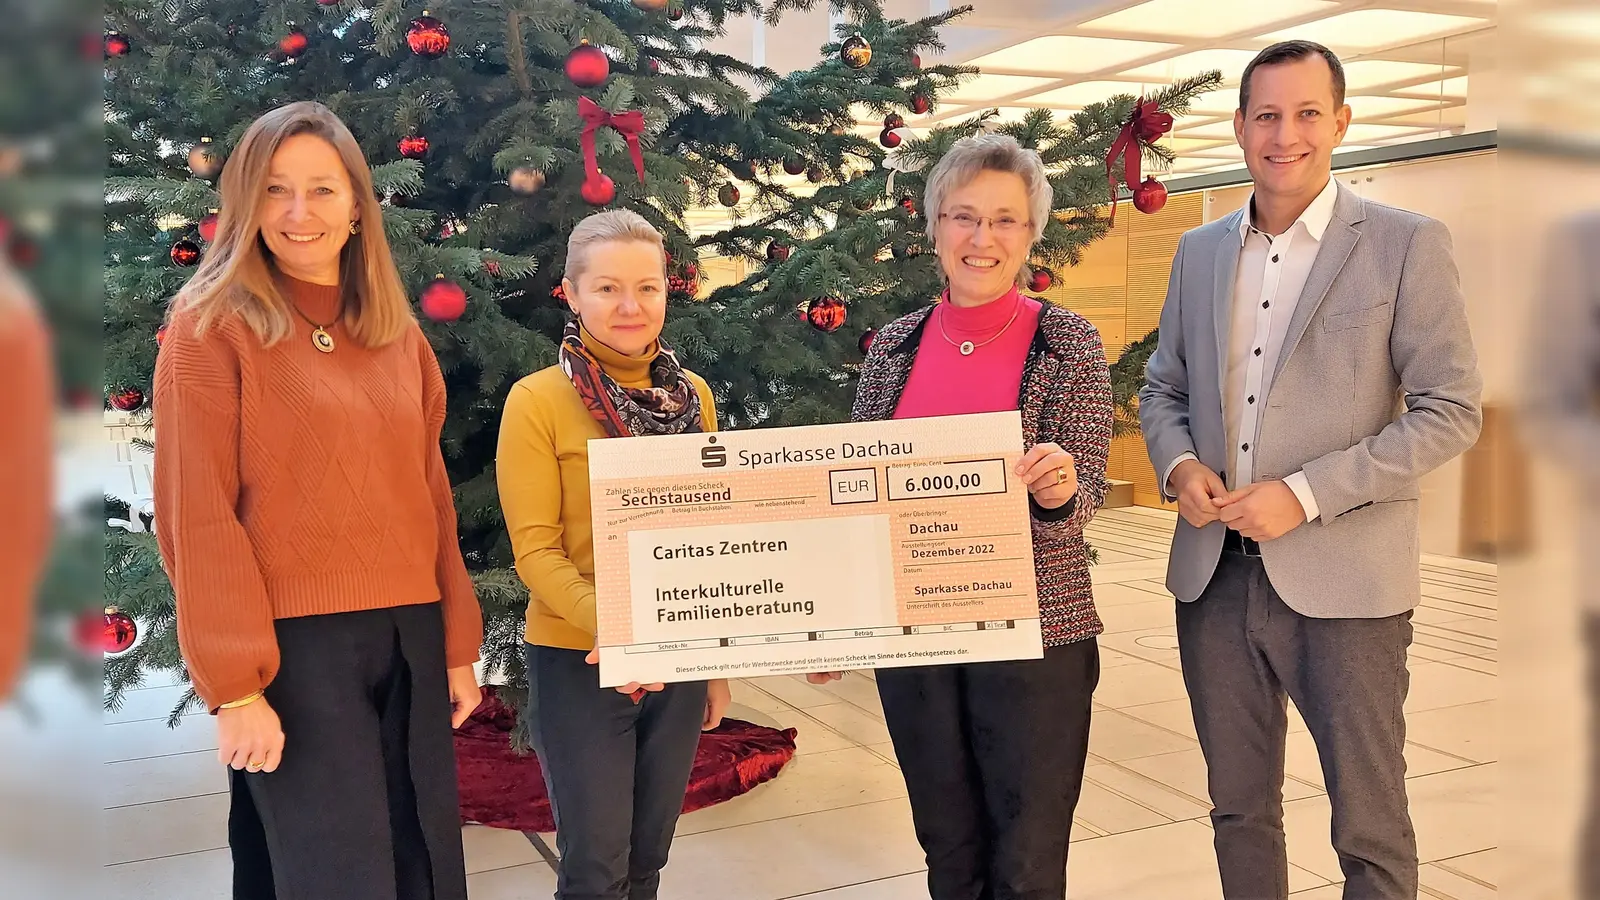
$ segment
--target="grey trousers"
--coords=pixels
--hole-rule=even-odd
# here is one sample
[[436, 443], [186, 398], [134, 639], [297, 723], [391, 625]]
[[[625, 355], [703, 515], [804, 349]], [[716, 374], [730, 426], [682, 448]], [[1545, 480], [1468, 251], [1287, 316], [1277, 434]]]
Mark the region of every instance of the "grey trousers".
[[557, 900], [655, 900], [698, 747], [706, 701], [705, 682], [674, 684], [635, 703], [629, 697], [598, 685], [597, 668], [584, 662], [585, 652], [525, 644], [529, 688], [528, 716], [535, 751], [541, 763], [557, 829], [559, 861]]
[[1287, 724], [1286, 696], [1293, 699], [1315, 741], [1332, 805], [1332, 842], [1346, 880], [1345, 900], [1413, 900], [1418, 894], [1418, 857], [1406, 798], [1403, 707], [1408, 690], [1407, 650], [1412, 638], [1411, 613], [1379, 619], [1314, 619], [1293, 612], [1272, 588], [1260, 558], [1225, 552], [1207, 589], [1196, 603], [1177, 603], [1177, 625], [1183, 674], [1207, 768], [1217, 857], [1227, 900], [1282, 900], [1288, 896], [1288, 871], [1282, 804]]

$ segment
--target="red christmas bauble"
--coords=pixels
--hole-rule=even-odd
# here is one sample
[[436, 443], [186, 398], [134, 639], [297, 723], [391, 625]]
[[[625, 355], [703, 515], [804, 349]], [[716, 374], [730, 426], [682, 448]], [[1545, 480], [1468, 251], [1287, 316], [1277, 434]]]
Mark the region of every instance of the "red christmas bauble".
[[133, 412], [142, 408], [145, 403], [145, 394], [137, 388], [125, 388], [110, 394], [108, 401], [112, 408], [124, 412]]
[[884, 118], [884, 129], [893, 129], [900, 128], [905, 126], [905, 120], [898, 114], [892, 113]]
[[1042, 292], [1048, 290], [1053, 284], [1053, 275], [1048, 269], [1042, 268], [1038, 268], [1033, 271], [1029, 281], [1029, 289], [1034, 292]]
[[886, 127], [880, 134], [879, 141], [883, 147], [891, 149], [898, 147], [902, 142], [901, 135]]
[[461, 286], [440, 275], [421, 292], [420, 303], [422, 311], [432, 322], [453, 322], [460, 318], [466, 309], [467, 295]]
[[426, 156], [430, 149], [430, 142], [425, 136], [413, 134], [402, 138], [397, 145], [400, 154], [406, 159], [420, 159]]
[[214, 241], [219, 222], [219, 213], [213, 210], [201, 218], [198, 223], [197, 229], [203, 241], [210, 243]]
[[1134, 189], [1132, 202], [1135, 208], [1146, 214], [1155, 214], [1163, 208], [1167, 200], [1167, 190], [1164, 185], [1153, 177], [1147, 177], [1145, 181]]
[[24, 235], [14, 235], [11, 240], [8, 248], [10, 257], [13, 264], [22, 269], [32, 268], [38, 261], [40, 253], [39, 245]]
[[95, 654], [121, 653], [132, 647], [137, 638], [137, 625], [133, 619], [111, 607], [100, 613], [87, 612], [79, 618], [74, 630], [74, 640], [86, 653]]
[[740, 193], [737, 187], [730, 183], [726, 183], [718, 190], [718, 200], [720, 204], [726, 207], [733, 207], [737, 205], [740, 199]]
[[909, 215], [915, 215], [917, 211], [914, 198], [909, 194], [902, 197], [899, 203], [900, 207]]
[[337, 6], [342, 0], [317, 0], [318, 4], [325, 7]]
[[825, 171], [819, 166], [812, 166], [807, 169], [806, 174], [808, 181], [814, 184], [823, 181], [825, 176]]
[[808, 305], [806, 311], [806, 320], [813, 328], [826, 333], [832, 333], [843, 325], [847, 317], [847, 310], [843, 301], [833, 297], [823, 297], [812, 300]]
[[441, 57], [448, 51], [450, 44], [450, 32], [442, 21], [430, 15], [425, 11], [423, 15], [412, 20], [408, 26], [406, 38], [408, 45], [413, 53], [427, 59], [435, 59]]
[[667, 13], [667, 18], [673, 22], [677, 22], [684, 18], [685, 12], [681, 4], [677, 5], [669, 5]]
[[131, 41], [122, 33], [115, 31], [105, 32], [103, 39], [103, 51], [106, 58], [121, 57], [127, 55], [131, 50]]
[[909, 57], [909, 61], [912, 68], [914, 69], [921, 70], [922, 62], [919, 52], [912, 51]]
[[791, 247], [774, 240], [768, 244], [766, 251], [766, 257], [769, 261], [780, 262], [788, 259], [791, 252]]
[[290, 31], [278, 42], [278, 50], [289, 59], [295, 59], [305, 52], [309, 44], [309, 40], [305, 32], [296, 27], [291, 27]]
[[806, 171], [806, 164], [804, 159], [800, 157], [795, 156], [784, 159], [783, 168], [786, 174], [793, 176], [798, 176]]
[[202, 255], [201, 247], [194, 242], [184, 238], [173, 244], [169, 252], [171, 260], [174, 264], [183, 267], [191, 267], [199, 263]]
[[914, 113], [919, 114], [926, 114], [931, 110], [932, 106], [930, 99], [925, 94], [914, 94], [911, 99], [911, 107]]
[[876, 330], [869, 328], [860, 337], [858, 341], [858, 347], [863, 356], [868, 353], [876, 335]]
[[585, 180], [580, 191], [583, 201], [595, 206], [603, 206], [612, 202], [616, 197], [615, 182], [602, 172], [597, 180]]
[[108, 609], [102, 616], [103, 627], [102, 632], [102, 648], [105, 653], [112, 654], [124, 652], [133, 646], [137, 639], [137, 624], [131, 617], [114, 609]]
[[593, 88], [603, 83], [609, 75], [609, 58], [602, 51], [583, 40], [578, 47], [574, 48], [567, 56], [564, 66], [565, 74], [572, 83], [581, 88]]

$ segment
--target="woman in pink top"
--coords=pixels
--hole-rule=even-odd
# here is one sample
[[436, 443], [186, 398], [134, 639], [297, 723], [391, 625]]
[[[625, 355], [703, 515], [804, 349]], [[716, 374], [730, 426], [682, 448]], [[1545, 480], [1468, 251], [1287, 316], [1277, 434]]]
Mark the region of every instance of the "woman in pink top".
[[1020, 410], [1028, 449], [1018, 469], [1028, 484], [1045, 656], [1036, 660], [878, 670], [877, 683], [888, 727], [908, 788], [917, 836], [926, 853], [931, 900], [1061, 900], [1069, 838], [1087, 756], [1092, 694], [1100, 676], [1096, 637], [1102, 630], [1092, 599], [1084, 527], [1104, 499], [1113, 414], [1107, 364], [1097, 329], [1071, 311], [1020, 294], [1017, 280], [1052, 211], [1052, 190], [1040, 157], [1008, 136], [983, 133], [958, 141], [929, 175], [924, 200], [932, 240], [949, 288], [938, 301], [881, 329], [864, 364], [852, 417], [857, 421]]

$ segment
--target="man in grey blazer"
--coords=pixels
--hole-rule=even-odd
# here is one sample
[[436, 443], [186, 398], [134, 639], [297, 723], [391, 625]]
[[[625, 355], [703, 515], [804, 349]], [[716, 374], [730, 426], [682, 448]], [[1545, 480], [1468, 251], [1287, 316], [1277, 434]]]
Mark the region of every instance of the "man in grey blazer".
[[1350, 123], [1341, 64], [1324, 46], [1295, 40], [1268, 47], [1244, 71], [1234, 127], [1255, 187], [1245, 209], [1186, 233], [1180, 241], [1140, 404], [1142, 430], [1164, 493], [1180, 505], [1167, 584], [1176, 596], [1181, 663], [1208, 772], [1216, 848], [1225, 896], [1231, 900], [1287, 898], [1288, 876], [1281, 797], [1287, 726], [1286, 695], [1294, 700], [1317, 745], [1332, 803], [1333, 843], [1346, 878], [1346, 900], [1410, 899], [1418, 895], [1416, 843], [1406, 801], [1404, 747], [1410, 612], [1420, 599], [1418, 511], [1420, 477], [1471, 447], [1481, 430], [1480, 379], [1447, 230], [1435, 220], [1361, 199], [1332, 180], [1330, 158]]

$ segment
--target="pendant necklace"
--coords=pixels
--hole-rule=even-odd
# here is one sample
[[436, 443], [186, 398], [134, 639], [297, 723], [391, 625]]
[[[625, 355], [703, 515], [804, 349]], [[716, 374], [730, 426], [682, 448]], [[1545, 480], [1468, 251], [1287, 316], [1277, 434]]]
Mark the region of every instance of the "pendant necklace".
[[334, 320], [326, 324], [319, 324], [306, 315], [291, 301], [290, 305], [300, 317], [313, 327], [311, 338], [312, 344], [320, 351], [324, 353], [331, 353], [335, 348], [335, 343], [333, 337], [327, 330], [342, 318], [343, 310], [343, 302]]
[[968, 340], [958, 342], [951, 338], [945, 328], [943, 312], [939, 315], [939, 326], [941, 333], [947, 342], [957, 347], [961, 355], [969, 356], [978, 348], [986, 345], [996, 340], [1005, 333], [1014, 322], [1020, 313], [1023, 304], [1019, 301], [1015, 305], [1012, 316], [1002, 328], [994, 335], [978, 343]]

